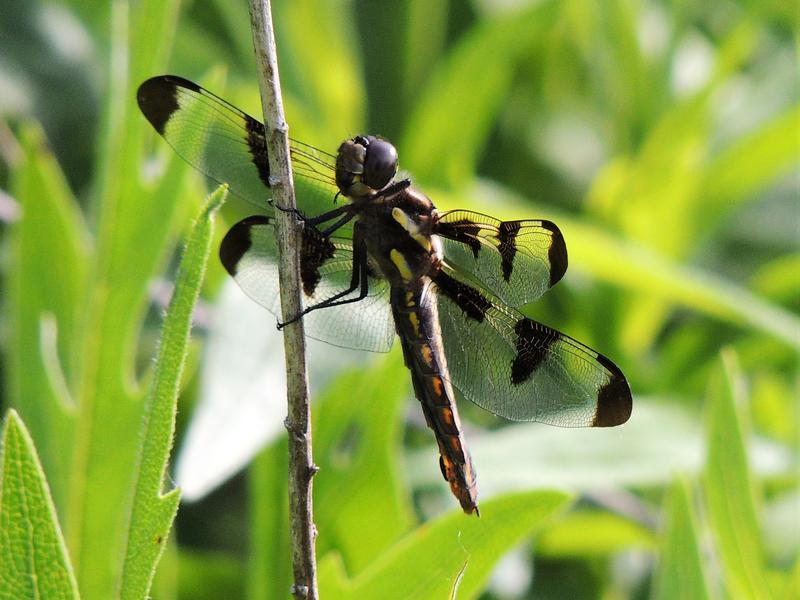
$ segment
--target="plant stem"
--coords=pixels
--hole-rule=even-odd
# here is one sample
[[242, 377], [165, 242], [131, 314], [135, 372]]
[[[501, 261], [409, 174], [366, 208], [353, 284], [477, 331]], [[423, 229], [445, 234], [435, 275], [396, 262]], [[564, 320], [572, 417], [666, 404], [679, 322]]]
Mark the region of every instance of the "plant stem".
[[[285, 422], [288, 433], [289, 465], [288, 474], [289, 510], [294, 580], [292, 592], [296, 598], [318, 599], [315, 548], [316, 529], [313, 520], [312, 497], [312, 478], [317, 469], [312, 459], [310, 404], [308, 391], [304, 329], [302, 318], [283, 328], [287, 381], [288, 415]], [[250, 0], [249, 5], [265, 125], [274, 204], [292, 209], [296, 206], [291, 169], [287, 126], [282, 104], [270, 0]], [[278, 249], [282, 318], [284, 322], [301, 312], [299, 268], [300, 229], [293, 213], [276, 210], [276, 232]]]

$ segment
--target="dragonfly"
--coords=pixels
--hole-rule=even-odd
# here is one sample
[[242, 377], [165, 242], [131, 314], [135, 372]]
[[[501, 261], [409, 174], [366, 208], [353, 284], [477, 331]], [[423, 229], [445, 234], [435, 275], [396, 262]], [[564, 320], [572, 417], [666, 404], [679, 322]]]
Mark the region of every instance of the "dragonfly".
[[[462, 396], [495, 415], [514, 421], [534, 421], [562, 427], [613, 427], [627, 422], [633, 409], [629, 383], [613, 361], [576, 340], [524, 315], [519, 308], [536, 300], [564, 277], [568, 262], [566, 245], [559, 227], [545, 219], [503, 220], [468, 210], [438, 211], [431, 200], [398, 173], [398, 153], [390, 142], [378, 136], [358, 135], [341, 143], [335, 154], [293, 139], [289, 143], [302, 231], [299, 251], [303, 309], [288, 322], [303, 318], [307, 336], [341, 347], [386, 353], [398, 336], [415, 395], [438, 444], [440, 471], [465, 513], [479, 515], [476, 471], [466, 442], [456, 400]], [[195, 83], [175, 75], [161, 75], [143, 82], [136, 93], [139, 107], [150, 124], [182, 158], [214, 181], [228, 184], [230, 191], [261, 210], [235, 224], [225, 235], [219, 251], [221, 263], [247, 295], [280, 318], [274, 213], [264, 124]]]

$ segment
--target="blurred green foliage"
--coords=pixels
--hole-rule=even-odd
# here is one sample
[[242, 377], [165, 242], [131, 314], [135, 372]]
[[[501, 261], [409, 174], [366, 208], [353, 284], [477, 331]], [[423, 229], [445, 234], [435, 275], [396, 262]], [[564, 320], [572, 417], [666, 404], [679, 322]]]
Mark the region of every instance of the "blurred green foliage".
[[[358, 367], [335, 372], [315, 399], [316, 514], [322, 597], [610, 598], [787, 597], [800, 586], [799, 384], [800, 310], [800, 88], [796, 47], [800, 16], [792, 2], [721, 0], [705, 3], [636, 0], [339, 2], [332, 0], [274, 1], [284, 99], [293, 136], [326, 149], [360, 131], [385, 135], [397, 143], [403, 167], [442, 209], [465, 207], [503, 217], [549, 217], [562, 228], [571, 256], [565, 280], [527, 312], [613, 357], [630, 379], [636, 401], [631, 422], [613, 431], [564, 431], [527, 424], [507, 426], [471, 406], [463, 406], [484, 500], [480, 521], [457, 512], [436, 469], [436, 450], [419, 416], [399, 354], [364, 356]], [[135, 88], [146, 77], [168, 71], [199, 81], [254, 115], [260, 115], [246, 5], [217, 0], [181, 5], [177, 1], [32, 3], [5, 0], [0, 15], [0, 154], [2, 407], [15, 409], [4, 426], [0, 554], [20, 561], [15, 577], [30, 577], [39, 558], [61, 574], [41, 597], [71, 597], [75, 580], [83, 598], [105, 599], [146, 586], [159, 550], [135, 566], [123, 557], [171, 519], [154, 499], [165, 447], [141, 450], [148, 414], [147, 389], [166, 361], [153, 364], [163, 305], [151, 282], [175, 279], [174, 249], [204, 196], [202, 180], [155, 138], [134, 104]], [[290, 582], [284, 440], [277, 436], [253, 461], [248, 470], [198, 503], [181, 507], [169, 541], [156, 574], [151, 594], [156, 598], [285, 597]], [[177, 443], [193, 420], [203, 372], [216, 369], [190, 345]], [[217, 306], [223, 270], [211, 259], [202, 294], [203, 310]], [[215, 335], [199, 310], [196, 346]], [[162, 344], [172, 337], [182, 361], [186, 342], [168, 326]], [[133, 505], [153, 519], [130, 519]], [[30, 514], [21, 499], [31, 492]]]

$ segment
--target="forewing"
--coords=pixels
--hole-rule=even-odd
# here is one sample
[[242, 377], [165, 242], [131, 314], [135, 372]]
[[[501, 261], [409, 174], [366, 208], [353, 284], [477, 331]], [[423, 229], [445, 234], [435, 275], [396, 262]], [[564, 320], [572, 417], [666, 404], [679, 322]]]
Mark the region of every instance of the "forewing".
[[[307, 336], [341, 347], [381, 352], [389, 351], [394, 338], [395, 330], [389, 303], [389, 286], [374, 266], [369, 266], [368, 296], [356, 302], [312, 311], [303, 317]], [[226, 269], [245, 293], [268, 310], [280, 320], [281, 316], [278, 281], [277, 256], [272, 218], [254, 215], [239, 222], [226, 234], [220, 249], [220, 258]], [[317, 304], [348, 288], [350, 283], [353, 269], [353, 248], [349, 239], [323, 237], [314, 228], [306, 227], [303, 231], [301, 254], [301, 274], [304, 308]], [[357, 289], [341, 299], [355, 298], [360, 294]]]
[[[137, 99], [140, 109], [154, 128], [184, 160], [217, 182], [228, 184], [232, 192], [265, 211], [272, 193], [264, 124], [191, 81], [173, 75], [165, 75], [152, 78], [142, 83], [137, 92]], [[333, 162], [334, 157], [309, 145], [294, 141], [291, 145], [292, 164], [298, 189], [298, 201], [302, 209], [314, 215], [322, 199], [329, 205], [336, 193]]]
[[446, 262], [462, 272], [470, 273], [476, 282], [511, 306], [518, 307], [534, 301], [561, 279], [567, 268], [567, 251], [562, 234], [556, 225], [547, 220], [530, 220], [502, 221], [486, 215], [466, 210], [457, 210], [440, 214], [434, 232], [442, 238]]
[[467, 275], [446, 266], [436, 278], [425, 302], [437, 302], [442, 338], [451, 382], [463, 395], [486, 410], [511, 420], [539, 422], [568, 427], [593, 426], [614, 426], [625, 422], [630, 417], [632, 402], [630, 389], [622, 372], [612, 361], [570, 337], [526, 317], [494, 296], [478, 288]]

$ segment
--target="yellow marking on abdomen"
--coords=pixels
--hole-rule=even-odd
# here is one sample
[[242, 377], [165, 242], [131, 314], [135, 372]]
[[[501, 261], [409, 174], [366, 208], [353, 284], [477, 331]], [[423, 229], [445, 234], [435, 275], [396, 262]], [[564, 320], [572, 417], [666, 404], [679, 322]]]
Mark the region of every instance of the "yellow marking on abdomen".
[[413, 329], [415, 337], [420, 338], [420, 322], [417, 313], [408, 313], [408, 319]]
[[432, 351], [429, 345], [423, 345], [420, 349], [420, 354], [424, 362], [427, 367], [432, 367], [433, 361]]

